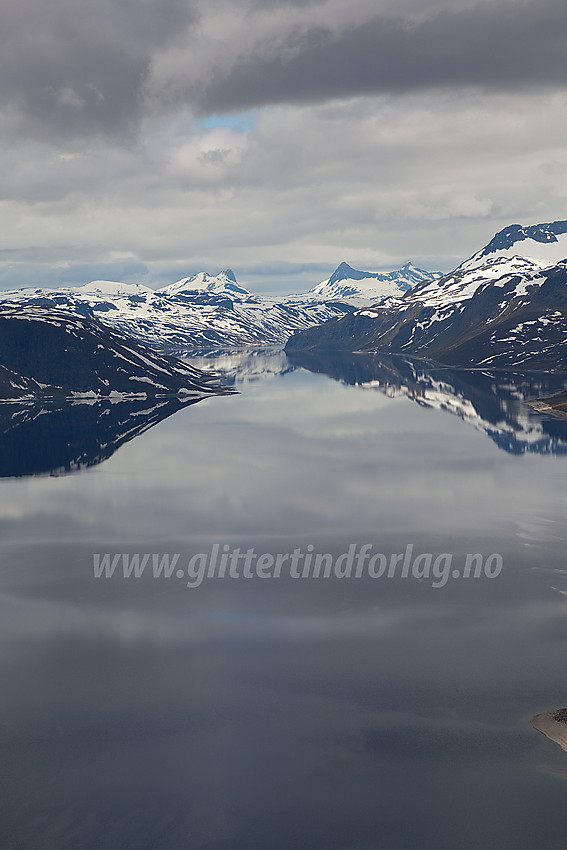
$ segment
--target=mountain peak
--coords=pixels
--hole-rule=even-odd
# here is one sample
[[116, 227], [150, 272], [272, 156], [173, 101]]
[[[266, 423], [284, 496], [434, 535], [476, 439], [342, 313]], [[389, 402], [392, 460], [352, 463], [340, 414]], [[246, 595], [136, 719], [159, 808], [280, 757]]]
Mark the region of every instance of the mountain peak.
[[356, 270], [347, 263], [343, 261], [337, 267], [328, 280], [330, 285], [344, 279], [360, 279], [356, 276], [364, 276], [364, 273]]
[[345, 272], [354, 271], [354, 268], [348, 263], [346, 261], [342, 261], [339, 265], [335, 271], [338, 272]]
[[554, 222], [523, 226], [519, 224], [513, 224], [508, 226], [497, 233], [484, 249], [484, 253], [490, 253], [496, 250], [506, 250], [512, 247], [517, 243], [527, 240], [531, 240], [542, 244], [547, 243], [558, 242], [558, 236], [567, 233], [567, 221], [554, 221]]
[[484, 248], [476, 253], [458, 268], [472, 268], [485, 263], [487, 259], [517, 256], [529, 258], [541, 266], [553, 265], [567, 257], [567, 221], [563, 220], [525, 226], [518, 224], [511, 224], [499, 231]]
[[219, 295], [227, 295], [232, 298], [236, 298], [245, 299], [251, 297], [251, 293], [246, 289], [238, 284], [234, 273], [231, 269], [227, 269], [214, 276], [210, 275], [206, 272], [200, 272], [188, 278], [185, 278], [171, 285], [162, 288], [159, 292], [169, 295], [174, 295], [195, 292], [194, 291]]

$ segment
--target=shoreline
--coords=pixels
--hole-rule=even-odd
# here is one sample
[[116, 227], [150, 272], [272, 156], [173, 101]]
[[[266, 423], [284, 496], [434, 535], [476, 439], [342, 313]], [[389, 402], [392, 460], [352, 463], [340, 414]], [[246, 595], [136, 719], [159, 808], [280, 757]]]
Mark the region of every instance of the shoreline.
[[558, 418], [567, 419], [567, 392], [563, 391], [552, 396], [546, 397], [528, 402], [538, 412], [550, 414]]
[[[530, 722], [533, 728], [544, 735], [550, 740], [558, 744], [567, 753], [567, 718], [567, 710], [563, 708], [561, 709], [554, 709], [543, 713], [537, 714], [531, 718]], [[559, 714], [562, 719], [560, 720], [556, 719]]]

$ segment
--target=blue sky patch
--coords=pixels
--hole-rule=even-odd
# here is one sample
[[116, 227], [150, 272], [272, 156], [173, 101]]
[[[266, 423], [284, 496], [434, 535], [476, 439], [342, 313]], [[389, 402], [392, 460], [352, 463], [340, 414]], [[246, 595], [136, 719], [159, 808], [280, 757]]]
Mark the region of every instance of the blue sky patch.
[[242, 113], [230, 114], [215, 114], [198, 120], [197, 124], [207, 130], [213, 129], [220, 126], [227, 127], [241, 132], [245, 132], [251, 129], [255, 121], [258, 110], [253, 110]]

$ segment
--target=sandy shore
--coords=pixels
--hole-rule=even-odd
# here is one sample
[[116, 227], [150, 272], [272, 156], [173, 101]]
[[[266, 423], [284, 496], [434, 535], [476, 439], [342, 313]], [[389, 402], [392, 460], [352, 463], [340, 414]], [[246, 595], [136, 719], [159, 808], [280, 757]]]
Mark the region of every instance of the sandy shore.
[[531, 726], [559, 745], [563, 750], [567, 752], [567, 708], [562, 708], [535, 715], [531, 720]]

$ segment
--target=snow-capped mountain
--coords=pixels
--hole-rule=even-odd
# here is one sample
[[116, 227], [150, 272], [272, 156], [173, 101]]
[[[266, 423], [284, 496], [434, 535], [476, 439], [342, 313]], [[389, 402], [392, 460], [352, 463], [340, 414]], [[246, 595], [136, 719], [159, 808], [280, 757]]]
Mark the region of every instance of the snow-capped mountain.
[[316, 329], [310, 329], [294, 336], [289, 340], [286, 350], [376, 350], [411, 354], [458, 366], [522, 367], [526, 369], [567, 370], [567, 261], [545, 266], [535, 260], [515, 254], [513, 248], [528, 242], [549, 246], [557, 253], [564, 222], [520, 228], [507, 228], [495, 236], [488, 246], [447, 276], [418, 284], [401, 298], [388, 300]]
[[127, 284], [108, 281], [95, 281], [82, 287], [53, 289], [26, 289], [0, 293], [0, 298], [28, 305], [49, 308], [67, 309], [91, 318], [95, 317], [114, 328], [135, 338], [158, 351], [165, 352], [208, 350], [225, 346], [284, 344], [293, 331], [315, 325], [349, 312], [354, 308], [346, 302], [327, 302], [301, 296], [289, 296], [282, 299], [257, 296], [238, 284], [232, 272], [228, 270], [213, 277], [203, 272], [158, 290], [135, 284]]
[[389, 297], [399, 297], [421, 282], [431, 280], [441, 276], [441, 272], [429, 272], [415, 267], [412, 263], [408, 263], [399, 269], [387, 272], [373, 272], [361, 271], [353, 268], [343, 261], [333, 273], [329, 279], [323, 281], [308, 292], [307, 296], [324, 300], [342, 300], [357, 306], [367, 306]]
[[433, 281], [426, 281], [416, 286], [412, 292], [403, 300], [395, 303], [418, 303], [437, 308], [457, 304], [462, 304], [472, 298], [479, 288], [484, 287], [488, 283], [493, 283], [502, 279], [507, 276], [515, 276], [522, 277], [539, 273], [541, 266], [531, 259], [515, 256], [510, 258], [502, 257], [488, 258], [483, 264], [470, 266], [466, 262], [449, 274]]
[[459, 268], [470, 268], [474, 266], [483, 265], [490, 259], [509, 258], [516, 256], [520, 256], [531, 259], [540, 266], [546, 266], [555, 264], [567, 258], [567, 221], [556, 221], [554, 222], [525, 226], [514, 224], [509, 226], [498, 232], [486, 246], [462, 264]]
[[178, 396], [188, 400], [225, 392], [214, 376], [205, 373], [175, 358], [160, 355], [121, 333], [97, 321], [75, 312], [24, 303], [4, 302], [0, 307], [0, 399], [69, 398], [86, 402], [100, 398], [151, 397]]
[[174, 295], [192, 294], [196, 292], [204, 292], [244, 301], [253, 296], [251, 292], [239, 285], [232, 269], [227, 269], [214, 276], [204, 272], [200, 272], [194, 275], [162, 288], [158, 291], [163, 294]]
[[567, 387], [567, 375], [539, 373], [526, 374], [480, 370], [455, 370], [399, 355], [370, 354], [364, 355], [306, 353], [290, 351], [288, 356], [295, 367], [326, 374], [335, 379], [368, 390], [378, 391], [391, 398], [406, 397], [423, 407], [454, 415], [491, 439], [503, 450], [512, 454], [567, 454], [567, 424], [552, 417], [539, 415], [529, 402], [536, 398], [556, 393]]

